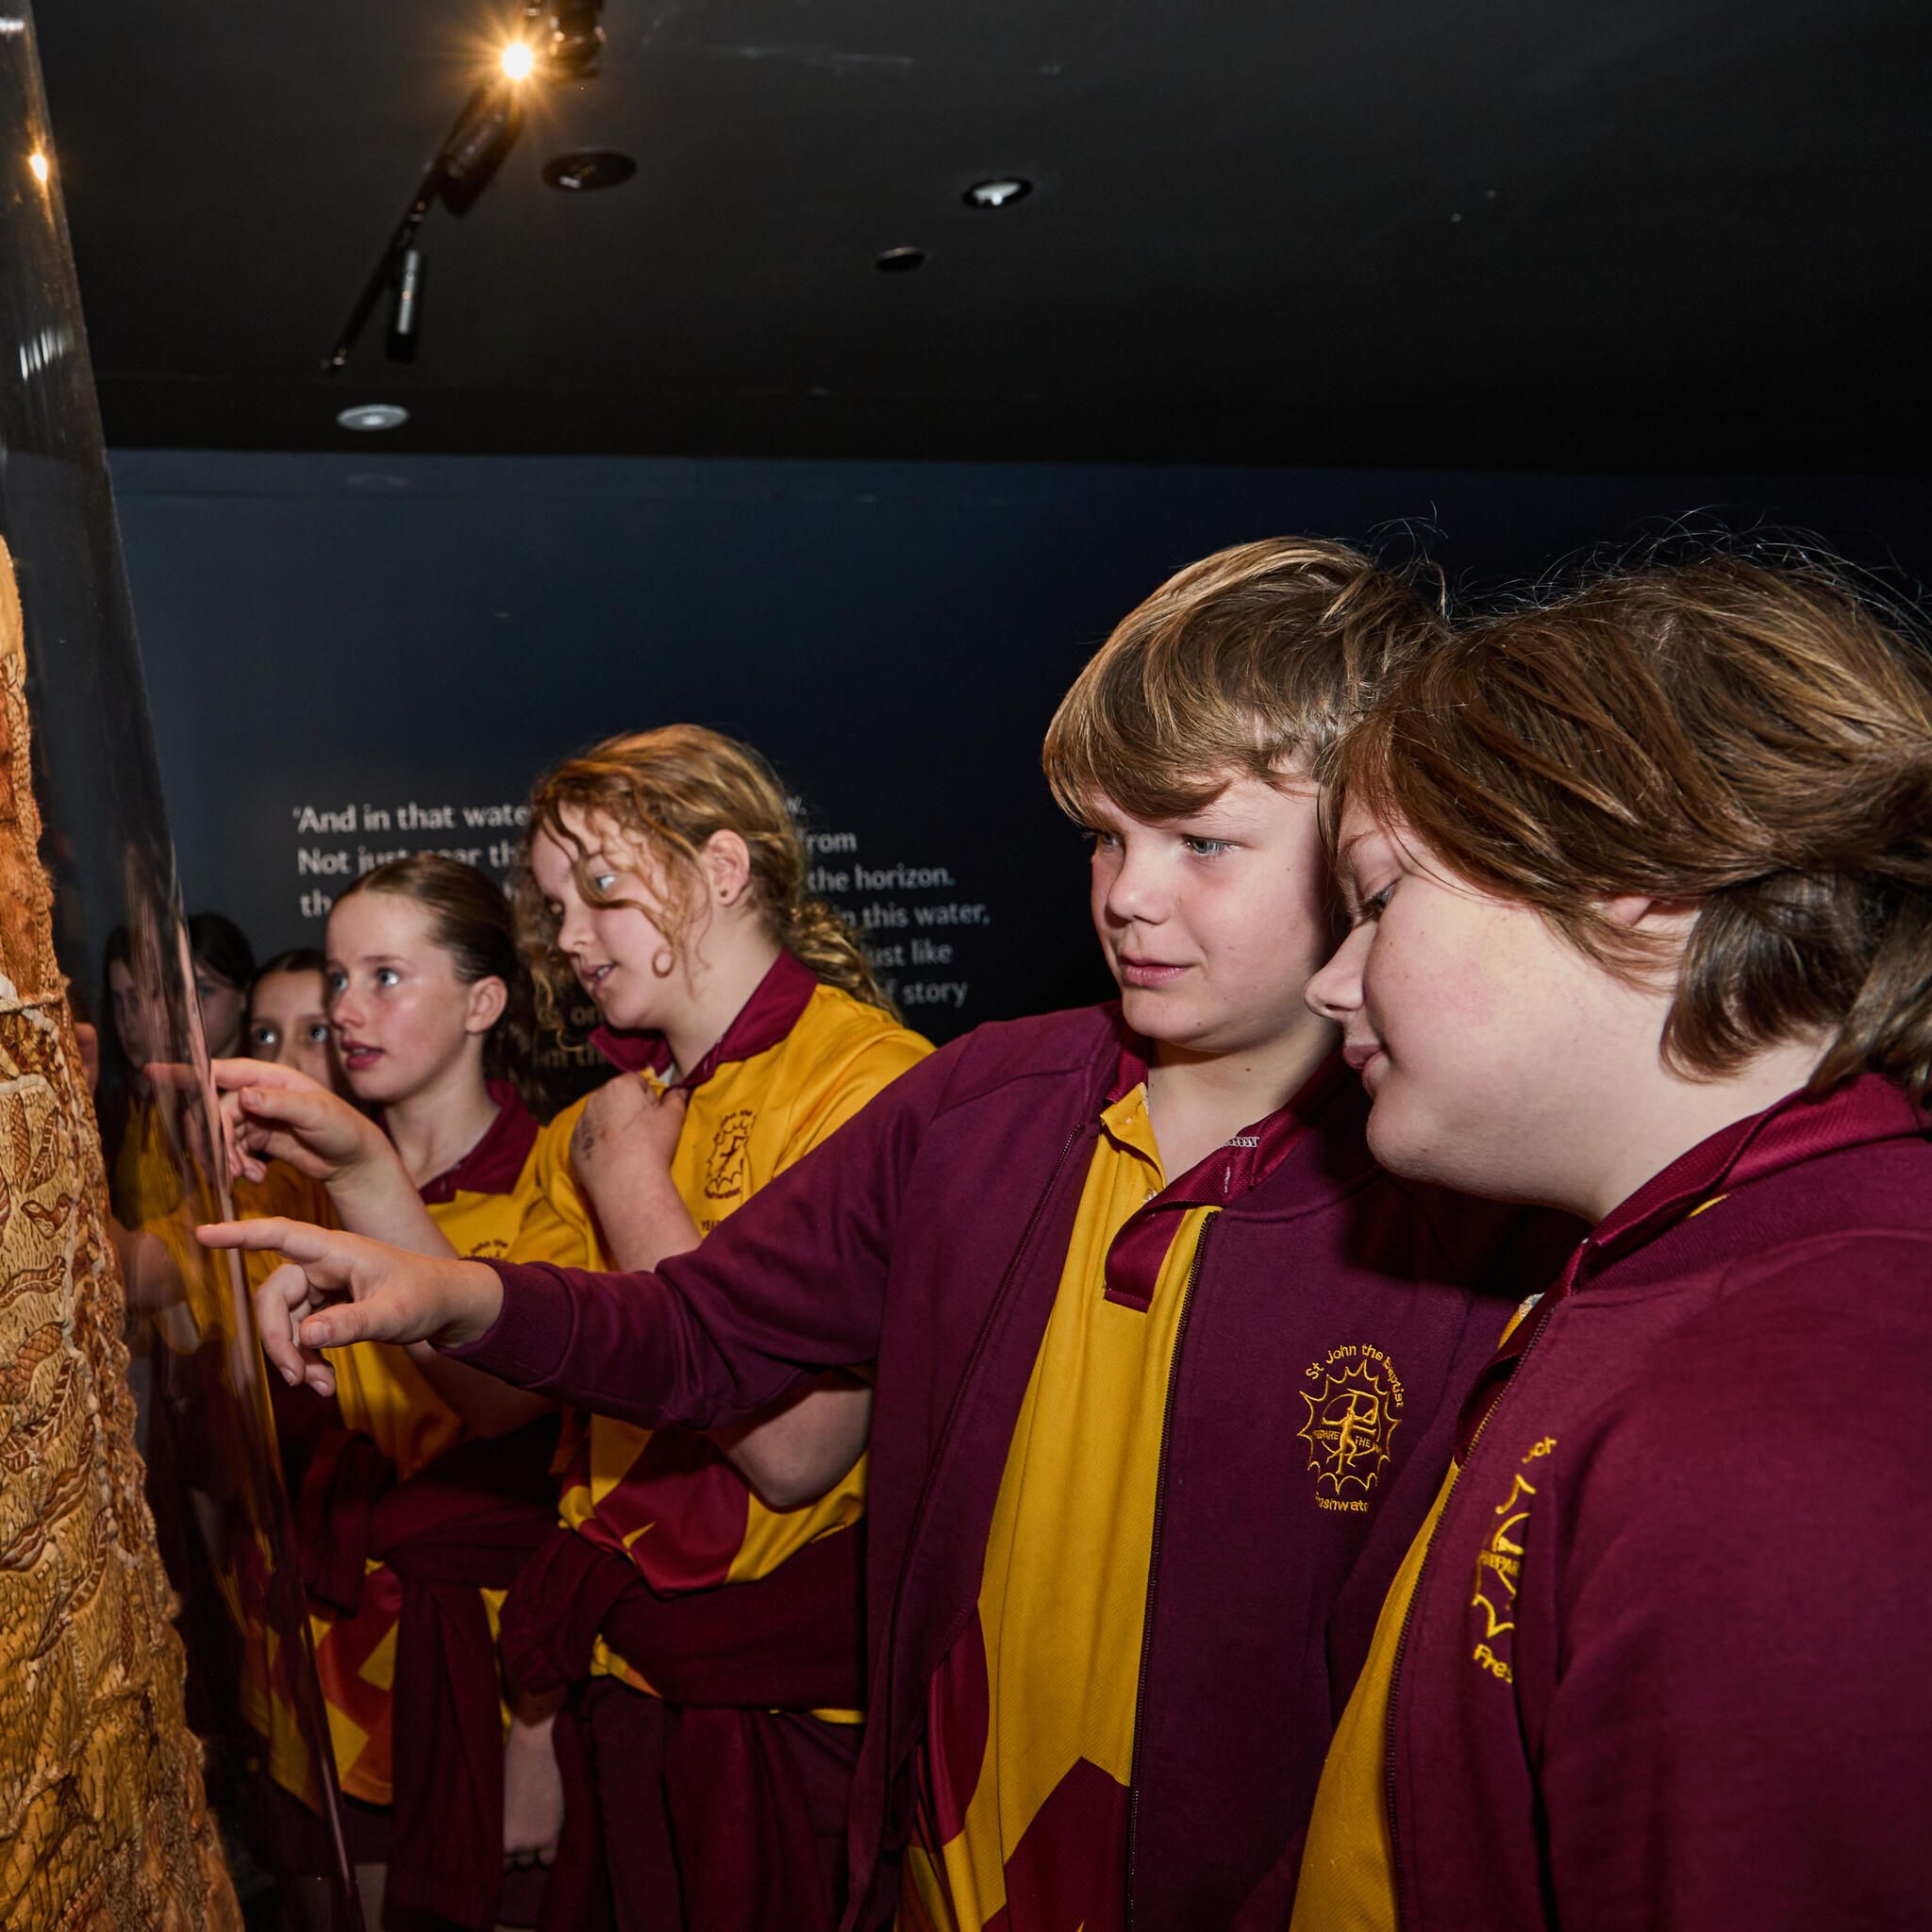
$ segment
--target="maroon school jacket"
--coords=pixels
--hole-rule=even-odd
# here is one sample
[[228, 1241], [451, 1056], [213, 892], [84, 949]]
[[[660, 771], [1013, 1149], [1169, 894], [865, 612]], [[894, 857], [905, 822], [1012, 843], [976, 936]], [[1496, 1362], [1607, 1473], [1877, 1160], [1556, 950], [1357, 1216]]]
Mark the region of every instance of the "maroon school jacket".
[[1402, 1924], [1410, 1932], [1563, 1927], [1565, 1932], [1765, 1932], [1924, 1925], [1932, 1909], [1932, 1155], [1922, 1116], [1889, 1081], [1868, 1075], [1816, 1104], [1795, 1097], [1698, 1145], [1612, 1214], [1585, 1242], [1574, 1290], [1554, 1303], [1476, 1439], [1424, 1565], [1393, 1684], [1390, 1793]]
[[[1447, 1464], [1457, 1401], [1492, 1348], [1516, 1296], [1546, 1280], [1574, 1234], [1551, 1246], [1548, 1224], [1387, 1178], [1367, 1156], [1357, 1083], [1328, 1078], [1308, 1128], [1268, 1178], [1221, 1212], [1208, 1229], [1176, 1354], [1154, 1561], [1127, 1856], [1130, 1923], [1181, 1932], [1228, 1922], [1245, 1900], [1287, 1896], [1331, 1724], [1357, 1671], [1384, 1590]], [[1053, 1302], [1103, 1107], [1128, 1041], [1111, 1006], [982, 1027], [905, 1074], [830, 1140], [657, 1274], [600, 1276], [546, 1266], [497, 1264], [507, 1300], [491, 1333], [455, 1354], [508, 1380], [650, 1425], [712, 1426], [758, 1407], [823, 1367], [878, 1362], [869, 1494], [870, 1723], [853, 1795], [851, 1923], [872, 1924], [891, 1907], [929, 1680], [975, 1608], [989, 1525], [1013, 1427]]]

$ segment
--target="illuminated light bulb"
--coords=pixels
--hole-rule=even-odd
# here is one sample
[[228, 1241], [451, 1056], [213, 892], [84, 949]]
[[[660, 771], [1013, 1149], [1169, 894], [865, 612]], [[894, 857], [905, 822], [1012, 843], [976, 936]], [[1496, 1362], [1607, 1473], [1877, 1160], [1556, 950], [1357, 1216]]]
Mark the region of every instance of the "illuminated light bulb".
[[47, 184], [50, 178], [51, 170], [48, 158], [44, 153], [37, 151], [29, 156], [28, 162], [29, 169], [38, 182], [43, 186]]
[[520, 81], [528, 77], [535, 68], [535, 55], [530, 46], [524, 42], [512, 42], [502, 50], [501, 66], [506, 76], [514, 81]]

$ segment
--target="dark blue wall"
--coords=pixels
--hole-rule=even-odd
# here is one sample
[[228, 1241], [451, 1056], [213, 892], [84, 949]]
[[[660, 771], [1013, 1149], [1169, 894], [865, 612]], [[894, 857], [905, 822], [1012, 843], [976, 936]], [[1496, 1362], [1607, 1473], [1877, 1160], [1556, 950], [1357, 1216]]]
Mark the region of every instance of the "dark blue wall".
[[[452, 458], [122, 452], [112, 463], [168, 803], [189, 904], [230, 910], [265, 952], [320, 935], [300, 908], [331, 875], [297, 873], [301, 850], [355, 867], [359, 853], [439, 844], [488, 849], [505, 830], [369, 830], [361, 809], [515, 801], [541, 766], [608, 731], [691, 717], [752, 739], [770, 755], [835, 849], [822, 862], [834, 871], [927, 868], [952, 882], [847, 886], [832, 896], [852, 909], [894, 906], [908, 924], [874, 927], [879, 944], [951, 946], [951, 958], [895, 967], [912, 1019], [941, 1038], [976, 1020], [1090, 995], [1103, 984], [1085, 921], [1082, 850], [1049, 801], [1037, 769], [1039, 738], [1060, 691], [1116, 618], [1179, 563], [1230, 541], [1292, 529], [1359, 539], [1398, 519], [1429, 525], [1427, 546], [1456, 580], [1475, 586], [1540, 572], [1560, 557], [1690, 515], [1802, 524], [1857, 557], [1932, 574], [1932, 485], [1890, 479], [1763, 479], [720, 461]], [[356, 828], [301, 833], [300, 810], [354, 806]]]

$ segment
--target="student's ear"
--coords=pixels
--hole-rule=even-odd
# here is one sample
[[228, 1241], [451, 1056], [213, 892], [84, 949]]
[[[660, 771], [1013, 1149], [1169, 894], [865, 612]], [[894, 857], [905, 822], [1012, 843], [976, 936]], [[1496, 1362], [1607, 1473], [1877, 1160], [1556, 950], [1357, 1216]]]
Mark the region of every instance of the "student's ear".
[[1701, 908], [1698, 902], [1650, 895], [1622, 895], [1599, 902], [1603, 915], [1612, 923], [1682, 943], [1689, 935]]
[[508, 997], [506, 983], [499, 977], [488, 976], [473, 983], [469, 990], [469, 1009], [465, 1022], [465, 1032], [473, 1034], [487, 1033], [505, 1013]]
[[751, 861], [747, 844], [741, 834], [727, 828], [713, 833], [706, 842], [700, 857], [708, 894], [713, 905], [730, 908], [743, 898], [751, 884]]

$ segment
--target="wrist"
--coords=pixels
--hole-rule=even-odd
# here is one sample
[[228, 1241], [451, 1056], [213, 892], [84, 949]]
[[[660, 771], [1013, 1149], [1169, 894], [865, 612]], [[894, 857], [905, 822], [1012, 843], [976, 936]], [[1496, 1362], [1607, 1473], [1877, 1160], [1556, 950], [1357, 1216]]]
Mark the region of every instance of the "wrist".
[[496, 1323], [502, 1310], [505, 1291], [495, 1271], [483, 1262], [464, 1259], [439, 1263], [442, 1278], [438, 1303], [439, 1324], [432, 1339], [439, 1349], [460, 1347], [480, 1340]]
[[576, 1163], [578, 1181], [593, 1205], [601, 1209], [614, 1202], [641, 1197], [656, 1202], [677, 1194], [667, 1161], [643, 1148], [617, 1140], [600, 1148], [593, 1158]]
[[316, 1150], [326, 1166], [325, 1187], [339, 1205], [351, 1201], [379, 1206], [403, 1197], [417, 1198], [417, 1191], [392, 1144], [371, 1124], [341, 1154], [332, 1157], [320, 1148]]

